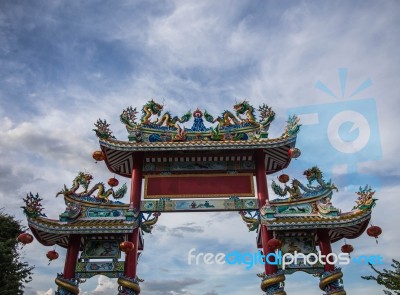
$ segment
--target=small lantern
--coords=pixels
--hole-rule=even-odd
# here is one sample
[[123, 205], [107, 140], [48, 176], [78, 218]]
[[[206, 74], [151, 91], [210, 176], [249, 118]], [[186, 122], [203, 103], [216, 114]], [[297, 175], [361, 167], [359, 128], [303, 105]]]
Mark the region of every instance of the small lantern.
[[105, 156], [103, 152], [101, 151], [97, 151], [93, 152], [92, 156], [95, 161], [96, 159], [96, 163], [98, 161], [103, 161], [105, 158]]
[[125, 241], [121, 242], [119, 246], [120, 250], [124, 252], [125, 253], [126, 253], [130, 252], [134, 250], [134, 244], [132, 242], [128, 241]]
[[281, 174], [278, 178], [278, 180], [282, 183], [287, 183], [289, 180], [290, 179], [288, 175], [286, 174]]
[[301, 154], [301, 153], [300, 149], [296, 148], [290, 148], [288, 151], [288, 156], [291, 158], [298, 158]]
[[267, 242], [267, 246], [273, 251], [275, 251], [279, 249], [281, 249], [282, 245], [282, 244], [281, 240], [274, 238], [272, 239]]
[[56, 250], [50, 250], [52, 251], [48, 251], [46, 255], [49, 260], [49, 264], [47, 265], [50, 265], [50, 262], [58, 258], [59, 256], [58, 252], [54, 251]]
[[22, 233], [17, 237], [19, 238], [17, 238], [20, 243], [24, 244], [28, 244], [32, 242], [33, 240], [33, 236], [31, 234], [27, 233]]
[[352, 245], [348, 244], [344, 244], [341, 248], [341, 250], [344, 254], [345, 253], [349, 254], [349, 258], [350, 257], [350, 253], [353, 252], [354, 248]]
[[370, 237], [374, 237], [376, 240], [377, 245], [378, 243], [378, 236], [382, 233], [382, 229], [378, 226], [373, 226], [373, 225], [367, 229], [367, 233]]
[[111, 178], [108, 180], [108, 184], [112, 187], [118, 186], [119, 182], [116, 178]]

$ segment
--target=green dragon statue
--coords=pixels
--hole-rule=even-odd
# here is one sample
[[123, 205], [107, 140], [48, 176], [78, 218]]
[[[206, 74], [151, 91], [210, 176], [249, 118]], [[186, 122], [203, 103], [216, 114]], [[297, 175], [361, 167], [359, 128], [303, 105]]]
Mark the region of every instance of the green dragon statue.
[[[303, 175], [305, 175], [308, 181], [307, 186], [304, 186], [301, 182], [294, 178], [292, 182], [292, 188], [286, 185], [283, 189], [277, 184], [273, 180], [271, 186], [273, 190], [277, 195], [281, 196], [285, 196], [288, 192], [290, 196], [289, 201], [295, 200], [303, 197], [302, 190], [306, 193], [310, 193], [318, 191], [325, 189], [334, 190], [338, 191], [337, 187], [330, 181], [326, 182], [324, 181], [322, 172], [317, 166], [313, 166], [313, 167], [304, 171]], [[312, 184], [315, 180], [318, 184], [318, 186], [312, 186]]]
[[186, 122], [190, 120], [192, 115], [190, 109], [188, 112], [184, 114], [181, 118], [179, 118], [176, 116], [172, 117], [170, 113], [168, 111], [164, 113], [157, 123], [158, 126], [162, 126], [164, 125], [166, 126], [178, 128], [177, 122], [183, 123]]
[[[161, 113], [164, 107], [164, 106], [156, 102], [152, 99], [146, 103], [143, 107], [142, 112], [143, 114], [140, 122], [144, 125], [155, 125], [162, 126], [173, 127], [177, 128], [177, 124], [178, 122], [182, 123], [186, 122], [190, 120], [192, 115], [190, 110], [186, 113], [180, 118], [177, 116], [172, 116], [167, 110], [161, 117]], [[152, 115], [155, 115], [159, 118], [153, 121], [150, 120]]]
[[[254, 112], [254, 108], [245, 100], [244, 101], [235, 105], [234, 104], [234, 109], [236, 112], [236, 116], [243, 122], [241, 123], [248, 122], [252, 124], [256, 124], [256, 121]], [[245, 119], [240, 116], [240, 115], [245, 114], [246, 116], [246, 118]]]
[[[104, 185], [101, 181], [95, 185], [88, 191], [89, 186], [92, 179], [93, 179], [92, 175], [83, 172], [79, 172], [78, 176], [73, 180], [73, 185], [69, 190], [65, 184], [64, 189], [57, 193], [56, 197], [59, 195], [70, 196], [72, 195], [80, 197], [84, 197], [91, 196], [96, 191], [98, 191], [95, 197], [97, 199], [109, 202], [108, 196], [112, 195], [116, 199], [123, 198], [127, 191], [127, 187], [124, 183], [116, 192], [111, 188], [106, 191]], [[76, 192], [80, 187], [81, 185], [85, 191], [78, 193]]]
[[249, 230], [250, 231], [254, 231], [258, 229], [259, 223], [259, 219], [254, 216], [249, 215], [251, 216], [249, 217], [245, 215], [250, 214], [246, 211], [239, 211], [239, 215], [240, 214], [242, 219], [246, 224], [246, 225]]
[[[233, 106], [236, 112], [236, 116], [232, 114], [232, 112], [225, 110], [220, 117], [215, 118], [205, 110], [204, 115], [206, 121], [212, 123], [218, 122], [218, 128], [224, 127], [232, 125], [239, 125], [248, 122], [252, 124], [256, 124], [254, 113], [254, 109], [245, 99], [244, 101]], [[247, 115], [245, 119], [240, 116], [244, 114]]]
[[154, 226], [158, 220], [158, 217], [162, 214], [159, 212], [155, 212], [151, 215], [153, 215], [153, 218], [150, 219], [150, 215], [145, 219], [141, 222], [140, 227], [144, 232], [152, 234], [151, 233], [151, 232], [154, 227]]
[[300, 118], [295, 115], [292, 115], [291, 117], [290, 115], [287, 121], [287, 125], [283, 134], [284, 137], [285, 135], [289, 137], [295, 136], [300, 130], [301, 124], [299, 124], [300, 120]]
[[[337, 187], [330, 181], [326, 182], [324, 181], [322, 172], [317, 166], [313, 166], [313, 167], [308, 169], [304, 171], [303, 175], [305, 175], [308, 181], [308, 183], [307, 187], [312, 189], [315, 190], [320, 190], [321, 188], [325, 188], [334, 190], [338, 191]], [[311, 187], [312, 182], [313, 182], [315, 181], [320, 185], [317, 187]]]
[[163, 105], [160, 104], [155, 102], [152, 98], [150, 101], [149, 101], [143, 106], [142, 111], [141, 123], [144, 125], [147, 125], [156, 124], [158, 120], [157, 118], [155, 121], [150, 121], [151, 116], [154, 115], [160, 116], [163, 109]]
[[301, 183], [296, 179], [295, 178], [292, 182], [292, 187], [290, 187], [287, 185], [285, 185], [284, 189], [283, 189], [273, 181], [271, 186], [273, 190], [277, 195], [282, 196], [286, 196], [287, 193], [289, 193], [289, 199], [287, 200], [291, 201], [299, 199], [304, 195], [301, 192], [300, 187]]

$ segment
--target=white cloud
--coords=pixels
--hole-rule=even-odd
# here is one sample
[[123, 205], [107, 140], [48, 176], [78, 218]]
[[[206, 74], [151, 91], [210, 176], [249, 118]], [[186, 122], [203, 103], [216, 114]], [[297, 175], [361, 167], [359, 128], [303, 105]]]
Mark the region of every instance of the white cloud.
[[[57, 1], [30, 6], [7, 3], [7, 8], [0, 12], [0, 177], [0, 202], [22, 219], [21, 199], [28, 191], [39, 192], [44, 199], [46, 213], [55, 219], [64, 208], [63, 200], [54, 198], [55, 193], [65, 184], [69, 185], [78, 170], [87, 169], [100, 181], [109, 178], [109, 173], [102, 163], [94, 164], [90, 153], [98, 147], [92, 128], [98, 117], [108, 120], [117, 137], [126, 140], [126, 133], [118, 118], [120, 111], [130, 105], [140, 108], [148, 98], [165, 99], [167, 109], [177, 114], [200, 107], [216, 114], [232, 105], [235, 99], [247, 98], [255, 105], [265, 102], [271, 105], [277, 113], [277, 121], [271, 128], [271, 135], [280, 135], [287, 108], [335, 101], [314, 88], [316, 80], [323, 80], [336, 93], [340, 93], [336, 68], [349, 67], [348, 89], [353, 89], [370, 76], [374, 85], [357, 98], [376, 97], [383, 154], [383, 160], [360, 164], [359, 169], [384, 179], [377, 206], [373, 214], [374, 222], [382, 226], [384, 232], [379, 247], [389, 256], [395, 257], [399, 237], [394, 224], [398, 224], [396, 194], [399, 180], [398, 159], [399, 142], [393, 131], [398, 124], [400, 107], [398, 103], [399, 65], [398, 3], [389, 1], [380, 3], [370, 1], [356, 4], [344, 1], [337, 4], [307, 1], [288, 3], [272, 2], [206, 1], [200, 2], [172, 1], [139, 3], [125, 2], [108, 6], [92, 2], [67, 4]], [[146, 244], [138, 274], [147, 281], [160, 281], [161, 275], [170, 282], [179, 277], [196, 278], [197, 273], [210, 284], [210, 290], [204, 290], [195, 284], [182, 287], [170, 294], [214, 294], [239, 294], [260, 292], [258, 277], [239, 268], [198, 266], [194, 268], [184, 265], [187, 251], [192, 247], [222, 251], [229, 247], [255, 249], [255, 233], [248, 233], [238, 214], [201, 214], [162, 215], [153, 235], [145, 235]], [[32, 286], [34, 290], [54, 288], [53, 278], [62, 268], [62, 256], [46, 269], [45, 249], [35, 244], [27, 258], [37, 266]], [[116, 281], [98, 276], [81, 285], [84, 294], [92, 292], [116, 293]], [[315, 282], [297, 274], [288, 278], [287, 290], [300, 295], [299, 286], [308, 294], [321, 294]], [[333, 203], [344, 210], [352, 207], [356, 195], [343, 189], [333, 198]], [[364, 236], [351, 243], [362, 253], [377, 251], [373, 241]], [[345, 283], [351, 287], [348, 291], [359, 292], [361, 279], [356, 271], [345, 275]], [[375, 294], [381, 290], [372, 284], [363, 294]], [[297, 174], [298, 163], [293, 161], [289, 170]], [[346, 169], [342, 167], [336, 173], [340, 179]], [[184, 231], [189, 226], [199, 231], [193, 232]], [[171, 231], [177, 231], [180, 237], [172, 236]]]

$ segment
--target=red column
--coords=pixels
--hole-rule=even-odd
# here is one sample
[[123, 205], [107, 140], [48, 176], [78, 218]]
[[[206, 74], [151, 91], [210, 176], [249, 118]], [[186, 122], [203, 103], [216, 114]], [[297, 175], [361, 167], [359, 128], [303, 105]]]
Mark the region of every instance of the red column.
[[[131, 185], [131, 189], [130, 202], [133, 207], [139, 211], [140, 210], [141, 198], [142, 179], [143, 175], [142, 173], [143, 161], [143, 153], [138, 153], [134, 155], [134, 160], [132, 172]], [[132, 234], [128, 234], [128, 241], [134, 243], [135, 247], [133, 251], [127, 253], [125, 260], [125, 273], [124, 273], [126, 277], [135, 278], [136, 276], [137, 260], [138, 250], [138, 246], [139, 228], [135, 228]]]
[[[333, 252], [332, 251], [331, 244], [328, 230], [326, 229], [317, 229], [317, 234], [319, 242], [319, 246], [322, 256], [323, 254], [325, 256]], [[334, 264], [330, 263], [330, 261], [326, 259], [323, 259], [325, 263], [324, 268], [325, 271], [333, 271], [335, 267]]]
[[[267, 200], [269, 200], [267, 185], [266, 171], [265, 162], [265, 156], [263, 150], [257, 150], [255, 154], [256, 174], [256, 182], [258, 195], [259, 205], [260, 207], [264, 206]], [[265, 225], [261, 225], [261, 234], [263, 251], [264, 255], [274, 252], [267, 245], [268, 241], [274, 237], [271, 231], [269, 231]], [[271, 265], [265, 262], [265, 272], [267, 275], [272, 274], [277, 272], [277, 265]]]
[[81, 238], [80, 235], [71, 234], [69, 238], [68, 247], [65, 262], [64, 268], [64, 272], [63, 274], [64, 278], [69, 279], [75, 278], [75, 269], [80, 247], [80, 242]]

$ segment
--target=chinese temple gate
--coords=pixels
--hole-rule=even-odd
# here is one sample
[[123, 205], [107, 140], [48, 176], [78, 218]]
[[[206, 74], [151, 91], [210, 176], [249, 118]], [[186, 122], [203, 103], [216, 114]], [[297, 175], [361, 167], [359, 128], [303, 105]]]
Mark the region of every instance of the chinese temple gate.
[[[128, 192], [126, 185], [119, 186], [118, 179], [112, 178], [108, 181], [109, 189], [103, 183], [91, 184], [92, 175], [82, 172], [75, 178], [71, 187], [66, 186], [56, 195], [63, 195], [67, 207], [57, 220], [48, 219], [42, 212], [39, 195], [30, 194], [26, 197], [24, 210], [27, 216], [30, 229], [38, 241], [46, 246], [58, 245], [67, 248], [63, 273], [58, 275], [55, 281], [58, 287], [57, 294], [79, 294], [79, 282], [98, 274], [113, 278], [118, 278], [119, 294], [140, 294], [140, 281], [137, 275], [138, 258], [143, 249], [143, 232], [150, 233], [162, 212], [238, 211], [250, 231], [257, 231], [257, 245], [265, 256], [279, 249], [284, 253], [299, 251], [304, 254], [315, 253], [319, 249], [324, 256], [332, 252], [331, 243], [344, 239], [356, 238], [364, 232], [371, 217], [371, 210], [375, 203], [372, 190], [368, 187], [360, 190], [357, 204], [351, 212], [343, 213], [332, 205], [331, 200], [336, 187], [331, 181], [325, 181], [319, 167], [313, 167], [303, 172], [308, 184], [294, 178], [289, 186], [289, 176], [285, 174], [280, 175], [278, 184], [272, 181], [272, 190], [279, 198], [270, 201], [267, 186], [267, 176], [288, 167], [292, 158], [296, 158], [301, 154], [295, 145], [300, 126], [297, 116], [290, 116], [281, 137], [271, 139], [268, 135], [268, 129], [275, 116], [274, 111], [265, 104], [256, 109], [246, 101], [234, 105], [233, 111], [224, 111], [221, 116], [215, 117], [205, 110], [190, 111], [179, 117], [163, 111], [163, 106], [151, 100], [142, 109], [142, 116], [138, 120], [136, 108], [129, 107], [122, 112], [120, 119], [128, 131], [128, 141], [116, 140], [105, 120], [98, 120], [94, 130], [98, 136], [101, 149], [92, 155], [98, 161], [104, 161], [110, 172], [131, 179], [129, 204], [118, 201]], [[261, 279], [261, 289], [267, 294], [287, 294], [284, 290], [285, 275], [300, 270], [320, 276], [320, 288], [327, 294], [346, 294], [340, 281], [343, 274], [330, 260], [323, 263], [309, 265], [305, 263], [290, 265], [285, 269], [275, 264], [265, 263], [265, 271], [258, 275]], [[186, 128], [182, 125], [194, 117], [192, 128]], [[121, 252], [125, 252], [125, 260], [121, 259]]]

